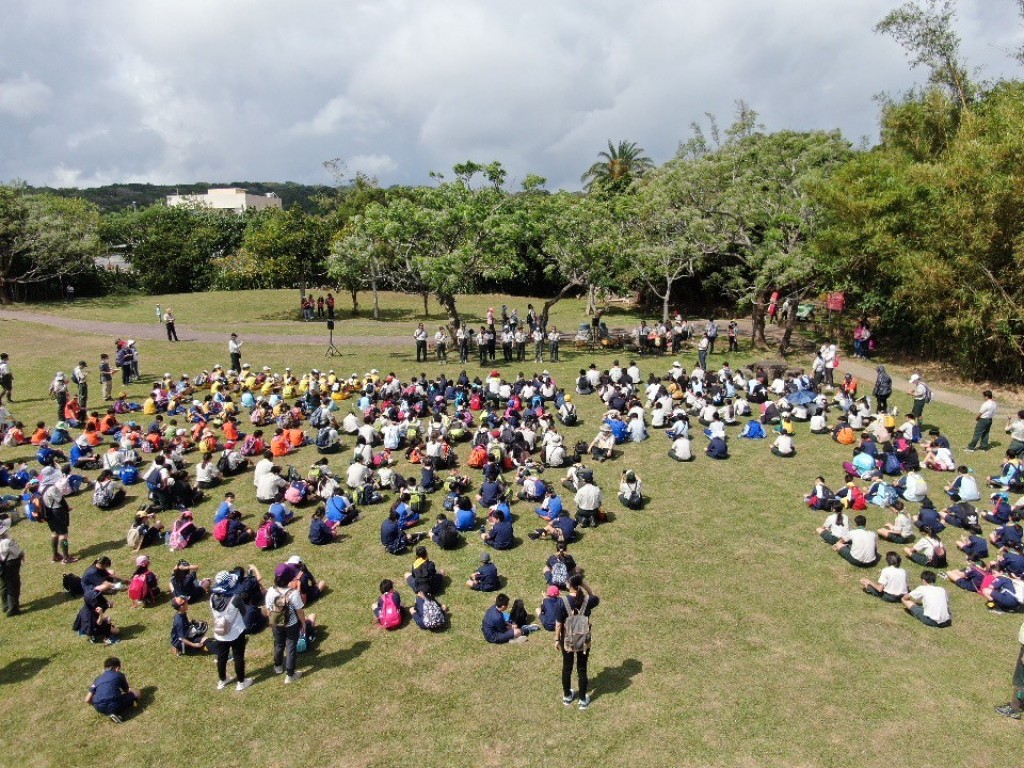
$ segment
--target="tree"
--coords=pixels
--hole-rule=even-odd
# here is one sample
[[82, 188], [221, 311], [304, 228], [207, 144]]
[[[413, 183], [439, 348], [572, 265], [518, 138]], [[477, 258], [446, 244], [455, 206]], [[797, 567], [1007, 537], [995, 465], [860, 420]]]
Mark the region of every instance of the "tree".
[[[342, 242], [353, 246], [353, 252], [373, 254], [387, 265], [387, 279], [390, 285], [399, 290], [433, 296], [444, 309], [455, 329], [462, 325], [457, 306], [457, 296], [476, 290], [484, 280], [505, 280], [514, 276], [516, 249], [522, 238], [522, 219], [515, 215], [511, 197], [504, 187], [506, 172], [498, 161], [485, 165], [467, 161], [454, 167], [455, 179], [447, 182], [441, 174], [431, 174], [439, 183], [435, 186], [410, 189], [404, 195], [368, 205], [361, 216], [354, 216]], [[345, 258], [347, 251], [335, 249], [332, 259]], [[487, 183], [476, 188], [473, 183], [479, 176]]]
[[269, 208], [245, 217], [245, 233], [239, 248], [214, 260], [215, 282], [219, 287], [233, 289], [301, 287], [321, 282], [326, 274], [327, 237], [323, 221], [319, 216], [307, 214], [297, 207], [284, 210]]
[[646, 172], [653, 168], [653, 162], [635, 142], [621, 141], [615, 146], [609, 139], [607, 151], [603, 151], [598, 154], [599, 158], [581, 177], [585, 190], [599, 189], [606, 192], [615, 193], [624, 191], [636, 180], [644, 176]]
[[143, 289], [150, 294], [207, 290], [213, 280], [215, 261], [235, 252], [242, 244], [246, 229], [246, 219], [232, 213], [182, 206], [169, 207], [161, 203], [138, 211], [126, 211], [104, 217], [101, 228], [102, 237], [107, 246], [120, 249], [138, 276]]
[[61, 282], [95, 269], [95, 259], [102, 254], [102, 245], [98, 233], [100, 219], [97, 207], [83, 200], [49, 195], [29, 195], [19, 186], [0, 186], [0, 283], [6, 288], [0, 291], [0, 303], [15, 294], [16, 289], [47, 282]]
[[978, 86], [972, 82], [960, 51], [960, 38], [953, 26], [956, 16], [956, 0], [909, 0], [889, 14], [874, 27], [877, 33], [890, 35], [902, 46], [909, 56], [912, 68], [923, 66], [929, 68], [929, 83], [947, 88], [954, 95], [960, 107], [965, 110], [978, 94]]

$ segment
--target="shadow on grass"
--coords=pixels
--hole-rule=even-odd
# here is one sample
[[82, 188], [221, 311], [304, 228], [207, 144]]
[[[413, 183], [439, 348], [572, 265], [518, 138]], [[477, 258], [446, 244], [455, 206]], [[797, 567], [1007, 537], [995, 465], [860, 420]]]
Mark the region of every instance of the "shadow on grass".
[[7, 685], [25, 681], [36, 675], [52, 661], [54, 655], [43, 657], [31, 657], [15, 659], [0, 670], [0, 684]]
[[618, 667], [606, 667], [597, 675], [590, 680], [590, 687], [601, 695], [612, 695], [623, 692], [632, 684], [632, 678], [644, 671], [642, 661], [630, 658], [625, 660]]
[[[133, 624], [126, 626], [120, 626], [117, 638], [120, 642], [130, 640], [142, 634], [146, 631], [147, 627], [142, 624]], [[140, 608], [139, 610], [144, 610]]]
[[81, 561], [89, 561], [111, 550], [125, 547], [125, 541], [124, 537], [103, 542], [98, 542], [79, 550], [77, 554]]
[[305, 654], [312, 661], [313, 669], [305, 673], [307, 676], [314, 673], [318, 669], [328, 669], [343, 666], [353, 661], [370, 648], [371, 643], [366, 640], [356, 642], [348, 648], [339, 650], [328, 654], [322, 654], [318, 650], [322, 641], [318, 640], [318, 648], [311, 653]]
[[21, 609], [24, 612], [30, 612], [43, 611], [61, 604], [62, 604], [72, 597], [68, 592], [62, 590], [48, 596], [35, 599], [27, 603], [22, 604]]

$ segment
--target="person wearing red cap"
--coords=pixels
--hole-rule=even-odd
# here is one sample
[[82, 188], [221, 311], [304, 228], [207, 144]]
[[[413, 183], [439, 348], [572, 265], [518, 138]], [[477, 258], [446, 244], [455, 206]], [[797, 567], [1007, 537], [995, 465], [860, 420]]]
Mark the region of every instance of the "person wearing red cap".
[[555, 629], [558, 605], [560, 604], [560, 596], [561, 592], [558, 586], [551, 585], [547, 589], [540, 606], [536, 610], [536, 615], [541, 626], [548, 631], [554, 631]]

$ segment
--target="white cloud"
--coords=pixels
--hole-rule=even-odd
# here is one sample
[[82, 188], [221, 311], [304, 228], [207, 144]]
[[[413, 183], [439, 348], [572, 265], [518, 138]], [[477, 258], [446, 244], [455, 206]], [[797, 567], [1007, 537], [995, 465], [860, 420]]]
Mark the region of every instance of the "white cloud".
[[21, 119], [26, 119], [46, 110], [51, 100], [52, 92], [45, 84], [28, 76], [23, 74], [19, 78], [0, 81], [0, 113], [5, 113]]
[[[579, 186], [578, 177], [609, 140], [635, 140], [658, 162], [668, 159], [707, 110], [727, 124], [737, 98], [749, 102], [769, 128], [841, 128], [851, 140], [877, 135], [876, 92], [900, 92], [925, 75], [910, 70], [898, 46], [871, 29], [892, 3], [720, 0], [714, 3], [654, 0], [629, 6], [610, 0], [581, 3], [382, 0], [345, 3], [312, 0], [299, 4], [246, 4], [159, 0], [131, 5], [108, 0], [83, 5], [62, 0], [15, 3], [0, 29], [0, 178], [24, 178], [32, 183], [105, 179], [161, 182], [275, 180], [330, 182], [322, 161], [344, 157], [350, 170], [377, 174], [383, 184], [427, 182], [429, 170], [446, 171], [455, 161], [501, 159], [515, 179], [536, 171], [556, 186]], [[1004, 52], [1021, 44], [1020, 26], [1010, 0], [961, 0], [961, 35], [971, 64], [984, 66], [989, 77], [1021, 73]]]

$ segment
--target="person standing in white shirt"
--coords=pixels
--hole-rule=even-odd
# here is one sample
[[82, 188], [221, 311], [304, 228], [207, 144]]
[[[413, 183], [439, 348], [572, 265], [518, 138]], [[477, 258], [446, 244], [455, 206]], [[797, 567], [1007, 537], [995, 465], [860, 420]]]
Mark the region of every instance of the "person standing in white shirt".
[[231, 333], [229, 341], [229, 354], [231, 362], [231, 370], [240, 373], [242, 369], [241, 355], [242, 341], [238, 339], [237, 333]]
[[989, 437], [993, 420], [998, 410], [998, 406], [990, 390], [985, 390], [982, 394], [985, 399], [981, 405], [976, 416], [976, 423], [974, 433], [966, 448], [967, 451], [984, 450], [989, 450]]
[[934, 628], [945, 628], [951, 626], [952, 620], [947, 591], [935, 585], [936, 578], [935, 573], [929, 570], [924, 570], [921, 575], [922, 585], [902, 597], [902, 602], [906, 610], [925, 625]]

